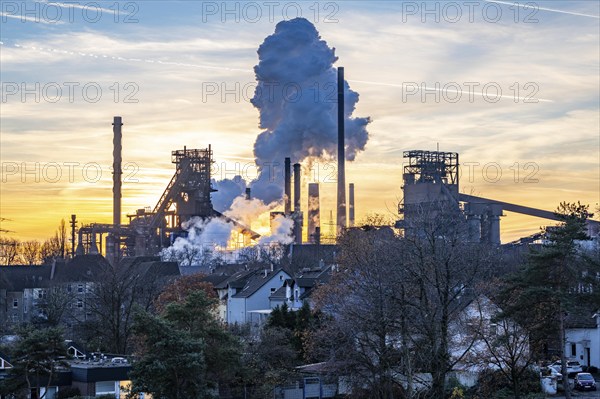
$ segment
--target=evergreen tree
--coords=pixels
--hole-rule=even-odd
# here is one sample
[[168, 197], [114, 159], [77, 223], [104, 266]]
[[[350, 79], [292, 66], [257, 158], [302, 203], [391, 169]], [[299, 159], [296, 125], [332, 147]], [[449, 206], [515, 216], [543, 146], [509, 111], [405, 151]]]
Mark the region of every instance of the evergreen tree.
[[138, 313], [135, 318], [134, 331], [140, 340], [139, 344], [142, 352], [139, 360], [134, 363], [131, 372], [132, 392], [146, 392], [157, 398], [166, 399], [208, 398], [206, 389], [207, 383], [205, 376], [206, 365], [204, 357], [205, 346], [203, 341], [192, 337], [189, 332], [179, 330], [173, 323], [156, 316], [145, 313]]
[[203, 289], [188, 294], [184, 301], [173, 302], [166, 305], [162, 313], [156, 316], [143, 312], [137, 314], [134, 325], [134, 331], [138, 339], [138, 353], [141, 359], [133, 364], [132, 373], [133, 392], [147, 392], [158, 398], [165, 399], [203, 398], [210, 397], [209, 389], [225, 386], [233, 380], [239, 370], [240, 343], [224, 329], [215, 316], [216, 299], [209, 297]]
[[[578, 283], [582, 281], [586, 271], [586, 263], [581, 256], [577, 241], [589, 239], [586, 233], [586, 220], [589, 216], [588, 207], [580, 204], [561, 203], [556, 212], [561, 222], [556, 226], [549, 227], [544, 230], [545, 242], [541, 249], [532, 251], [524, 268], [508, 278], [500, 297], [504, 304], [504, 315], [515, 319], [530, 330], [533, 344], [539, 343], [549, 336], [556, 336], [561, 345], [560, 354], [562, 365], [563, 381], [568, 381], [566, 366], [565, 341], [565, 319], [569, 312], [574, 310], [584, 294], [578, 292]], [[569, 384], [564, 384], [567, 399], [571, 397]]]
[[38, 398], [43, 399], [46, 394], [40, 395], [40, 388], [44, 386], [47, 393], [52, 380], [66, 363], [62, 360], [66, 354], [66, 349], [62, 335], [62, 331], [58, 328], [44, 328], [26, 327], [19, 332], [19, 339], [14, 351], [12, 363], [14, 367], [11, 371], [9, 377], [1, 383], [0, 393], [7, 394], [27, 390], [31, 392], [35, 389]]

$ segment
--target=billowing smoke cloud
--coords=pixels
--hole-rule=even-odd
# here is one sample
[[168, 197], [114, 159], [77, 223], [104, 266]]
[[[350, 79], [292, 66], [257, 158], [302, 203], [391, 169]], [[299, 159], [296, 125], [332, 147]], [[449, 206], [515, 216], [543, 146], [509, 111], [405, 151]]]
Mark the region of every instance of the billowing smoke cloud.
[[260, 215], [271, 210], [273, 206], [265, 205], [261, 200], [254, 198], [248, 200], [243, 195], [235, 198], [229, 210], [223, 213], [232, 219], [237, 221], [250, 228], [252, 222], [256, 220]]
[[[220, 258], [221, 260], [235, 262], [243, 250], [248, 248], [226, 249], [233, 232], [236, 228], [233, 223], [229, 222], [226, 218], [216, 217], [208, 219], [193, 218], [182, 226], [188, 233], [187, 237], [178, 237], [171, 246], [161, 251], [160, 256], [164, 261], [177, 261], [181, 266], [202, 265], [208, 265], [214, 260]], [[276, 245], [286, 245], [293, 242], [292, 232], [293, 220], [283, 215], [277, 215], [272, 222], [272, 230], [270, 234], [261, 237], [256, 248], [269, 247]], [[249, 225], [253, 218], [269, 210], [260, 200], [256, 199], [248, 201], [241, 196], [235, 200], [231, 210], [226, 213], [228, 217], [234, 218]]]
[[236, 176], [232, 179], [225, 179], [218, 181], [213, 179], [211, 183], [212, 187], [218, 191], [211, 193], [211, 201], [213, 204], [214, 209], [222, 213], [228, 210], [236, 198], [242, 196], [245, 191], [246, 185], [246, 181], [240, 176]]
[[[274, 34], [267, 37], [258, 49], [259, 63], [255, 67], [257, 86], [251, 103], [260, 111], [260, 128], [264, 129], [258, 136], [254, 145], [255, 160], [260, 172], [259, 177], [251, 183], [252, 195], [269, 204], [274, 201], [281, 201], [283, 194], [283, 162], [285, 157], [291, 157], [293, 163], [317, 159], [334, 159], [337, 152], [337, 69], [332, 66], [336, 60], [335, 49], [329, 47], [320, 37], [314, 25], [303, 17], [278, 23]], [[359, 94], [351, 90], [345, 82], [345, 112], [346, 156], [349, 161], [354, 160], [358, 152], [363, 151], [369, 137], [366, 128], [370, 118], [352, 118]], [[231, 193], [236, 192], [237, 188], [229, 182], [216, 184], [217, 188], [228, 192], [220, 197], [216, 192], [212, 199], [218, 210], [227, 208], [233, 200]]]
[[209, 260], [213, 252], [219, 248], [225, 248], [231, 236], [234, 225], [221, 218], [213, 218], [204, 220], [200, 218], [193, 218], [182, 226], [188, 233], [187, 237], [178, 237], [173, 244], [173, 245], [163, 250], [160, 254], [163, 260], [167, 260], [176, 261], [185, 266], [202, 264]]
[[272, 230], [271, 235], [261, 237], [259, 241], [259, 245], [266, 245], [275, 243], [284, 245], [291, 244], [293, 240], [292, 232], [294, 223], [292, 219], [284, 216], [285, 215], [276, 215], [272, 221]]

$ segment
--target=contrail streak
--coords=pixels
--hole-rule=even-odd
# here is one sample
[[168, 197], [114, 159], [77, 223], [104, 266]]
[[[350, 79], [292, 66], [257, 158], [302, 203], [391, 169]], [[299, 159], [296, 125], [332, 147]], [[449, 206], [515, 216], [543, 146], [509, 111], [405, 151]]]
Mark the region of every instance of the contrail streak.
[[45, 19], [38, 16], [17, 15], [9, 14], [4, 12], [0, 12], [0, 15], [2, 22], [6, 22], [5, 18], [9, 18], [21, 20], [22, 22], [26, 22], [26, 21], [30, 22], [47, 24], [58, 25], [65, 23], [62, 21], [50, 21]]
[[80, 4], [76, 2], [72, 3], [67, 3], [59, 2], [44, 0], [37, 0], [36, 3], [45, 4], [51, 5], [63, 8], [73, 8], [77, 9], [88, 10], [93, 8], [96, 11], [105, 12], [109, 14], [111, 13], [122, 14], [121, 10], [117, 8], [115, 9], [103, 8], [98, 5], [98, 3]]
[[[99, 54], [74, 51], [70, 51], [53, 48], [13, 44], [12, 47], [29, 50], [47, 53], [65, 54], [98, 59], [106, 59], [124, 62], [145, 63], [174, 66], [222, 71], [231, 71], [249, 73], [250, 69], [235, 68], [187, 63], [140, 58], [128, 58], [103, 54]], [[485, 97], [483, 92], [473, 90], [469, 91], [450, 89], [434, 88], [418, 86], [419, 91], [423, 89], [443, 93], [451, 93], [472, 95], [476, 95], [480, 97]], [[408, 83], [399, 84], [357, 80], [349, 80], [347, 82], [390, 87], [405, 88]], [[525, 97], [519, 97], [511, 95], [499, 95], [498, 97], [505, 99], [510, 99], [531, 102], [555, 102], [549, 99]], [[1, 41], [0, 46], [10, 46]], [[410, 82], [412, 86], [415, 82]]]
[[[40, 52], [73, 55], [77, 55], [83, 57], [111, 59], [117, 61], [144, 63], [177, 66], [204, 69], [249, 72], [249, 69], [236, 68], [232, 68], [221, 66], [215, 66], [198, 64], [164, 61], [155, 59], [137, 58], [129, 58], [104, 54], [100, 54], [88, 52], [70, 51], [53, 48], [34, 46], [30, 46], [18, 44], [13, 44], [12, 47], [28, 50], [32, 50]], [[0, 41], [0, 45], [5, 46], [10, 46], [7, 44]]]
[[524, 3], [510, 2], [495, 0], [483, 0], [490, 3], [494, 3], [506, 5], [517, 6], [522, 8], [533, 9], [543, 11], [553, 12], [558, 13], [591, 18], [600, 19], [600, 16], [596, 15], [580, 13], [568, 11], [537, 6], [537, 4], [533, 3]]

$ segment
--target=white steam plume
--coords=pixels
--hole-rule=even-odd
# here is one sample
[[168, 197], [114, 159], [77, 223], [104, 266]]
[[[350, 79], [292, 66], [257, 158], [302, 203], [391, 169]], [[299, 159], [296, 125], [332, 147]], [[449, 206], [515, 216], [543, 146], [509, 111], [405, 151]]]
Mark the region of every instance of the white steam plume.
[[[267, 204], [281, 201], [283, 194], [283, 180], [282, 165], [285, 157], [291, 157], [293, 163], [316, 159], [333, 159], [337, 152], [337, 69], [332, 65], [336, 61], [335, 50], [322, 40], [313, 24], [302, 17], [278, 23], [274, 34], [267, 37], [258, 49], [259, 63], [255, 67], [257, 86], [251, 102], [260, 112], [260, 128], [264, 129], [258, 136], [254, 145], [255, 160], [259, 171], [259, 177], [251, 183], [252, 195]], [[369, 138], [366, 126], [370, 122], [369, 118], [352, 117], [359, 95], [351, 90], [345, 81], [345, 133], [346, 156], [348, 161], [354, 160], [358, 152], [363, 151]], [[228, 191], [222, 195], [214, 193], [213, 198], [216, 209], [227, 209], [233, 200], [231, 192], [241, 194], [236, 186], [228, 182], [222, 186], [218, 183], [216, 188]]]

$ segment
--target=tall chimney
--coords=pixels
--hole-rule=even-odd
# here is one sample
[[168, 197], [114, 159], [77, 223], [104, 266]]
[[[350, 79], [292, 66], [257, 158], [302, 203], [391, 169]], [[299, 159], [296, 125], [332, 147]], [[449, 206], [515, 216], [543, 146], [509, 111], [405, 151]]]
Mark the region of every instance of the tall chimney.
[[285, 158], [284, 171], [284, 196], [285, 194], [284, 202], [285, 206], [284, 213], [288, 216], [291, 212], [291, 158]]
[[121, 167], [122, 159], [122, 133], [121, 129], [122, 125], [122, 118], [119, 116], [115, 116], [113, 123], [113, 225], [116, 227], [120, 227], [121, 221], [121, 179], [122, 171]]
[[296, 212], [300, 211], [301, 189], [301, 166], [298, 162], [293, 165], [294, 173], [294, 212]]
[[294, 235], [296, 244], [302, 244], [302, 224], [303, 224], [301, 208], [301, 166], [298, 162], [293, 165], [294, 173]]
[[77, 215], [73, 214], [72, 213], [70, 222], [71, 228], [71, 240], [72, 244], [71, 253], [71, 257], [74, 258], [75, 256], [76, 244], [76, 240], [75, 236], [77, 223], [76, 216]]
[[[121, 180], [122, 172], [122, 118], [119, 116], [115, 116], [113, 122], [113, 225], [117, 230], [121, 224], [121, 200], [122, 196], [121, 189], [122, 184]], [[107, 241], [106, 254], [109, 261], [112, 265], [116, 265], [119, 260], [120, 237], [117, 232], [107, 235]]]
[[348, 209], [349, 215], [349, 225], [350, 227], [354, 227], [355, 223], [355, 206], [354, 187], [354, 183], [349, 183], [349, 211]]
[[320, 215], [319, 192], [319, 183], [309, 183], [308, 188], [308, 223], [308, 240], [312, 243], [318, 243], [317, 230], [318, 228], [320, 231]]
[[337, 233], [338, 237], [342, 233], [346, 226], [346, 203], [345, 180], [345, 134], [344, 121], [345, 117], [344, 108], [344, 67], [338, 67], [338, 155], [338, 161], [337, 204]]
[[246, 200], [250, 200], [251, 198], [251, 188], [249, 187], [245, 189], [245, 198]]

